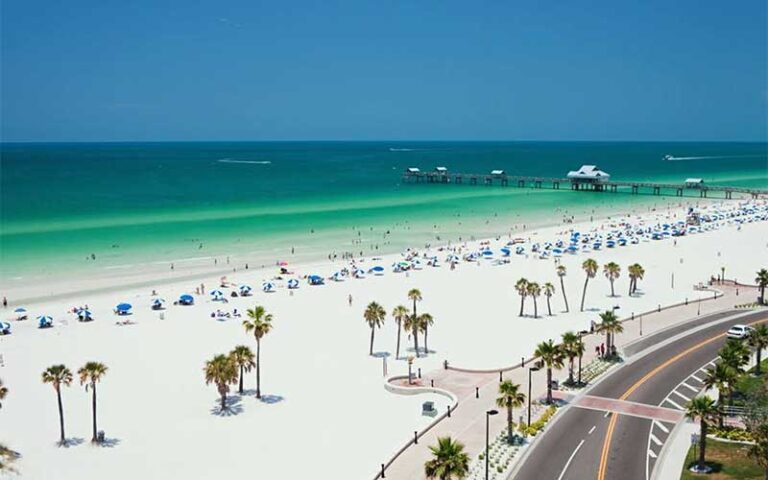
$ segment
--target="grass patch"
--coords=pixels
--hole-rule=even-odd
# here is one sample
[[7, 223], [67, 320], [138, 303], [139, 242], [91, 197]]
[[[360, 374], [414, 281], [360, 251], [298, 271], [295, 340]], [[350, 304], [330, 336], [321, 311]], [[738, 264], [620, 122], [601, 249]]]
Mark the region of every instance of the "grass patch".
[[688, 469], [696, 463], [693, 446], [689, 449], [686, 459], [685, 466], [682, 472], [681, 480], [696, 480], [700, 479], [719, 480], [763, 480], [764, 472], [747, 454], [749, 446], [745, 445], [714, 441], [708, 438], [706, 449], [706, 463], [713, 468], [713, 473], [706, 475], [693, 474]]

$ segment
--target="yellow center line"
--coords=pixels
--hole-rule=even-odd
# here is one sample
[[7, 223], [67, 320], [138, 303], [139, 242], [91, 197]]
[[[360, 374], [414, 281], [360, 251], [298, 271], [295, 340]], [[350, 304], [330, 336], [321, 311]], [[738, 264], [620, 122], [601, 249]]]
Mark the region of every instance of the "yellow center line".
[[[618, 400], [625, 400], [641, 386], [651, 378], [670, 365], [678, 361], [685, 356], [725, 336], [727, 333], [721, 333], [689, 348], [682, 352], [672, 357], [649, 372], [629, 388], [624, 393]], [[619, 414], [614, 413], [608, 425], [601, 455], [597, 478], [599, 480], [605, 480], [606, 470], [611, 441], [616, 422]], [[767, 320], [759, 320], [749, 324], [761, 323]]]

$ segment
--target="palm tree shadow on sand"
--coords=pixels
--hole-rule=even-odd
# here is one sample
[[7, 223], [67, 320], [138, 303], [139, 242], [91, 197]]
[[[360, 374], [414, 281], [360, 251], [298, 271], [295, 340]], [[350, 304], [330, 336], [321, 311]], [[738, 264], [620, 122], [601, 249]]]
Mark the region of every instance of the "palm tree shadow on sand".
[[384, 351], [380, 351], [378, 352], [374, 352], [372, 356], [376, 358], [387, 358], [391, 356], [391, 353]]
[[239, 415], [244, 412], [241, 402], [241, 397], [238, 395], [231, 395], [227, 397], [226, 406], [223, 410], [221, 407], [220, 400], [217, 400], [213, 407], [210, 410], [210, 414], [222, 417], [227, 417]]
[[284, 401], [284, 397], [283, 397], [279, 395], [262, 395], [261, 402], [267, 404], [275, 404]]
[[78, 437], [76, 437], [66, 438], [63, 444], [61, 443], [57, 443], [58, 446], [66, 448], [75, 447], [80, 445], [84, 443], [84, 438]]
[[116, 438], [105, 438], [100, 442], [93, 444], [98, 447], [109, 448], [113, 448], [117, 446], [121, 443], [121, 440]]

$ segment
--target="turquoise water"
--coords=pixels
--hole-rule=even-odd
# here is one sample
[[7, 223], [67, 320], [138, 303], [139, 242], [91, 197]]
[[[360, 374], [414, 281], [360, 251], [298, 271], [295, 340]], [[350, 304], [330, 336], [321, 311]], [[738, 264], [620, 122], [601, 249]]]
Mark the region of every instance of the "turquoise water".
[[[219, 142], [203, 143], [6, 144], [0, 145], [0, 261], [4, 275], [64, 270], [84, 264], [86, 257], [95, 254], [96, 264], [105, 266], [233, 254], [241, 260], [269, 261], [290, 256], [321, 257], [332, 251], [385, 252], [409, 244], [486, 234], [500, 234], [522, 223], [557, 223], [563, 216], [636, 204], [640, 206], [666, 201], [655, 197], [509, 188], [435, 185], [401, 185], [400, 174], [409, 165], [429, 169], [439, 165], [457, 171], [482, 173], [499, 168], [520, 175], [561, 176], [584, 163], [596, 164], [617, 180], [680, 181], [688, 177], [701, 177], [708, 183], [768, 188], [768, 159], [764, 143], [441, 142]], [[662, 161], [664, 155], [687, 158], [679, 161]]]

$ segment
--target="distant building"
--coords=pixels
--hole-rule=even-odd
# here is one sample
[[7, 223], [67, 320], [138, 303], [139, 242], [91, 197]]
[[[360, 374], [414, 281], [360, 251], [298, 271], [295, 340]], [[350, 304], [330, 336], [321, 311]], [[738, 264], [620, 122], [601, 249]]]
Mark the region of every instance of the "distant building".
[[436, 167], [435, 170], [436, 173], [441, 174], [446, 174], [448, 173], [448, 169], [445, 167]]
[[606, 172], [599, 170], [597, 166], [591, 165], [582, 165], [578, 170], [569, 172], [567, 176], [569, 179], [594, 183], [602, 181], [606, 181], [610, 179], [610, 175]]
[[505, 176], [506, 174], [504, 170], [492, 170], [490, 174], [493, 176], [499, 177], [500, 176]]
[[687, 178], [685, 181], [685, 186], [689, 188], [701, 188], [704, 184], [704, 180], [700, 178]]
[[420, 169], [415, 167], [409, 167], [408, 169], [407, 167], [407, 172], [410, 173], [420, 173]]

